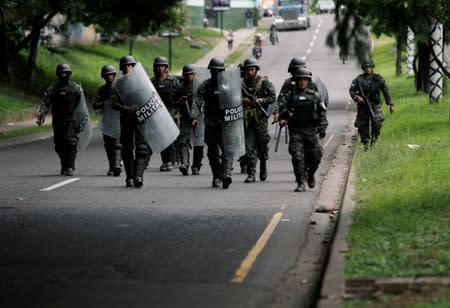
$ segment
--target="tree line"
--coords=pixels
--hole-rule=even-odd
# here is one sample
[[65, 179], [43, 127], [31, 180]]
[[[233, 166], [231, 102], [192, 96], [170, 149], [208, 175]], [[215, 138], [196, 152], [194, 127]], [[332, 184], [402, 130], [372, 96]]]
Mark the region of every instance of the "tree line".
[[327, 36], [327, 44], [332, 47], [336, 46], [345, 52], [355, 54], [361, 62], [370, 56], [369, 31], [377, 35], [385, 34], [395, 38], [396, 42], [396, 75], [401, 75], [401, 55], [406, 45], [408, 26], [414, 33], [416, 51], [414, 62], [414, 66], [416, 90], [428, 92], [429, 88], [429, 72], [430, 56], [434, 57], [445, 76], [450, 77], [450, 73], [439, 59], [433, 53], [430, 42], [430, 35], [436, 23], [441, 23], [444, 30], [444, 47], [449, 41], [450, 37], [448, 31], [450, 27], [450, 0], [412, 0], [390, 1], [356, 0], [336, 0], [336, 28]]
[[[86, 25], [94, 24], [99, 28], [106, 32], [120, 31], [133, 37], [139, 34], [153, 33], [163, 26], [173, 29], [180, 22], [178, 14], [182, 6], [182, 0], [147, 1], [143, 0], [99, 0], [95, 1], [85, 0], [22, 0], [14, 1], [0, 0], [0, 79], [11, 81], [11, 75], [12, 64], [14, 60], [22, 50], [27, 50], [27, 74], [30, 86], [35, 78], [37, 52], [42, 29], [48, 24], [57, 13], [67, 16], [66, 24], [80, 22]], [[130, 54], [132, 51], [132, 40], [130, 40]]]

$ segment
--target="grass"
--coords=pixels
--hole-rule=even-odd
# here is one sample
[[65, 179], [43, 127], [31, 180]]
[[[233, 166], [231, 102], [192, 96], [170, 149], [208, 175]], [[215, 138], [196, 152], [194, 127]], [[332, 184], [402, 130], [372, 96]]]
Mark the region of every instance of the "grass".
[[[377, 145], [366, 154], [358, 143], [354, 164], [356, 172], [355, 195], [356, 209], [353, 215], [353, 222], [349, 235], [349, 252], [346, 256], [345, 278], [413, 277], [422, 276], [450, 276], [450, 230], [447, 226], [450, 219], [450, 192], [448, 184], [448, 177], [450, 173], [450, 151], [449, 90], [440, 104], [429, 104], [427, 93], [416, 93], [413, 78], [395, 77], [394, 48], [393, 42], [383, 38], [383, 44], [379, 42], [374, 53], [375, 71], [383, 75], [387, 81], [396, 110], [391, 116], [384, 106], [385, 122]], [[442, 299], [439, 307], [450, 307], [450, 296]], [[349, 307], [362, 307], [362, 302], [357, 302], [356, 306], [349, 303]], [[390, 297], [388, 307], [394, 307], [395, 302]], [[445, 293], [450, 294], [448, 288]]]

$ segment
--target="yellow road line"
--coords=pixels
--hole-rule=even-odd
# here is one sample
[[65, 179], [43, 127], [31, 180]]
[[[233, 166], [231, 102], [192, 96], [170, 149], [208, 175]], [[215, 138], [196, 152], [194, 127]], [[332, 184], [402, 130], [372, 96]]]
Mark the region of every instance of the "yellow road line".
[[334, 137], [336, 135], [332, 134], [323, 147], [325, 149]]
[[259, 254], [265, 246], [279, 222], [283, 214], [282, 212], [275, 213], [270, 222], [256, 243], [249, 252], [236, 271], [234, 277], [229, 281], [232, 283], [242, 283], [245, 279], [252, 266]]

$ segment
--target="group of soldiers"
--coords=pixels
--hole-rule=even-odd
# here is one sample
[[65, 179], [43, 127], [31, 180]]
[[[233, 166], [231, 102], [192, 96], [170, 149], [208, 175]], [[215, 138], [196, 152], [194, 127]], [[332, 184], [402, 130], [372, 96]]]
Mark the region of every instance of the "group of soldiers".
[[[160, 152], [162, 161], [160, 171], [171, 171], [176, 165], [184, 176], [188, 175], [190, 166], [192, 175], [198, 175], [202, 164], [204, 148], [203, 143], [207, 145], [207, 155], [212, 173], [212, 187], [228, 188], [232, 182], [233, 160], [240, 158], [241, 172], [248, 173], [244, 183], [256, 183], [256, 164], [259, 160], [259, 180], [264, 181], [268, 178], [269, 140], [268, 118], [271, 114], [281, 129], [289, 126], [289, 147], [296, 183], [295, 192], [304, 192], [306, 183], [310, 188], [315, 187], [315, 173], [319, 166], [323, 151], [320, 140], [325, 137], [328, 124], [326, 113], [328, 98], [326, 91], [321, 91], [322, 83], [317, 81], [301, 58], [292, 58], [288, 68], [291, 77], [285, 80], [278, 96], [272, 83], [267, 76], [258, 75], [260, 68], [257, 59], [247, 58], [238, 70], [225, 71], [225, 64], [222, 59], [212, 58], [208, 66], [210, 76], [198, 76], [199, 69], [190, 63], [183, 67], [181, 79], [168, 73], [168, 60], [161, 56], [154, 59], [153, 66], [154, 77], [149, 78], [142, 65], [129, 55], [121, 58], [119, 62], [120, 76], [116, 78], [117, 73], [113, 65], [105, 65], [101, 70], [101, 76], [106, 83], [98, 89], [93, 101], [93, 109], [103, 112], [100, 127], [109, 164], [108, 175], [119, 176], [123, 165], [126, 175], [126, 187], [142, 187], [144, 174], [153, 152]], [[75, 168], [75, 159], [81, 140], [90, 137], [83, 133], [86, 122], [87, 107], [81, 86], [70, 80], [72, 70], [68, 64], [61, 64], [56, 67], [57, 82], [44, 92], [44, 101], [39, 110], [37, 124], [41, 125], [50, 109], [52, 113], [55, 149], [60, 159], [62, 175], [72, 176]], [[375, 143], [380, 131], [381, 123], [373, 125], [371, 140], [363, 117], [359, 116], [357, 120], [362, 141], [366, 146], [369, 142]], [[360, 107], [365, 99], [354, 80], [349, 92]], [[373, 101], [378, 117], [381, 110], [378, 102]], [[387, 88], [383, 82], [378, 88], [388, 95]], [[372, 84], [383, 81], [378, 74]], [[190, 165], [190, 151], [193, 147], [193, 161]], [[363, 84], [367, 92], [370, 83]], [[388, 105], [393, 109], [391, 102], [387, 99]]]

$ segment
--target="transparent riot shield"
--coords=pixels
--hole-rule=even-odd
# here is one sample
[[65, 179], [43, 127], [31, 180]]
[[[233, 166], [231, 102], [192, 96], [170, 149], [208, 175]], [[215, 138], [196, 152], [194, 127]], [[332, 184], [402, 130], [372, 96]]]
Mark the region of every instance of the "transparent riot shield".
[[104, 102], [104, 107], [102, 111], [102, 116], [101, 120], [98, 125], [98, 129], [105, 135], [109, 136], [116, 139], [120, 139], [120, 112], [112, 108], [111, 98]]
[[80, 100], [74, 112], [74, 122], [75, 130], [78, 134], [79, 142], [78, 140], [77, 149], [81, 151], [85, 149], [91, 141], [92, 135], [92, 125], [89, 114], [86, 102], [83, 91], [82, 91], [80, 96]]
[[219, 97], [220, 106], [223, 113], [223, 131], [224, 153], [228, 158], [236, 159], [245, 154], [245, 146], [243, 114], [242, 95], [240, 76], [240, 71], [237, 69], [232, 69], [218, 73]]
[[321, 97], [321, 103], [322, 101], [326, 109], [327, 107], [329, 102], [329, 98], [328, 91], [325, 85], [321, 80], [319, 77], [315, 77], [314, 80], [315, 83], [317, 87], [317, 89]]
[[136, 113], [137, 120], [139, 129], [142, 133], [146, 142], [153, 151], [157, 153], [161, 152], [174, 142], [179, 134], [178, 128], [150, 80], [143, 67], [140, 63], [137, 63], [132, 71], [116, 80], [113, 85], [123, 102], [127, 105], [138, 105], [139, 107]]
[[[200, 114], [198, 120], [198, 126], [193, 130], [192, 135], [193, 146], [204, 146], [204, 135], [205, 131], [204, 112], [204, 107], [202, 106]], [[210, 77], [209, 71], [204, 67], [195, 67], [195, 77], [193, 85], [193, 97], [197, 96], [197, 91], [201, 83]]]

